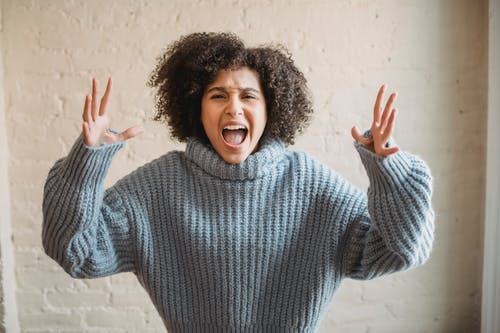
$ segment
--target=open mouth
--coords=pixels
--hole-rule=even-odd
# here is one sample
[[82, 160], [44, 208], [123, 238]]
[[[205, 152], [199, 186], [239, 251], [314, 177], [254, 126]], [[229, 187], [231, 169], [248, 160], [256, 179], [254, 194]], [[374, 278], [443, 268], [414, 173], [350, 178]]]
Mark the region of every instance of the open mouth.
[[231, 145], [238, 145], [242, 143], [245, 139], [247, 135], [248, 131], [248, 130], [245, 126], [241, 125], [228, 125], [230, 126], [225, 126], [222, 131], [222, 135], [224, 139], [225, 142]]

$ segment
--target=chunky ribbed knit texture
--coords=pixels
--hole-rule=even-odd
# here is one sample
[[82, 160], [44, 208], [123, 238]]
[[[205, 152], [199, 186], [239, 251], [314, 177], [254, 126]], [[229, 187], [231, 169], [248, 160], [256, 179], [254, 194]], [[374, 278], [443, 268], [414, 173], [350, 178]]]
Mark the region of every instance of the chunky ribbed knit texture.
[[370, 181], [368, 195], [358, 190], [332, 170], [303, 153], [289, 151], [278, 140], [264, 140], [259, 151], [240, 164], [227, 164], [209, 147], [195, 139], [189, 140], [185, 152], [171, 152], [139, 168], [105, 191], [102, 184], [114, 155], [124, 144], [117, 143], [94, 148], [85, 146], [80, 136], [66, 158], [58, 160], [49, 173], [44, 192], [43, 244], [47, 253], [73, 277], [92, 278], [128, 271], [133, 272], [150, 295], [169, 332], [314, 332], [323, 313], [343, 278], [368, 279], [387, 273], [408, 269], [422, 263], [428, 258], [433, 242], [434, 216], [431, 206], [431, 178], [428, 168], [420, 159], [404, 151], [383, 158], [356, 144]]

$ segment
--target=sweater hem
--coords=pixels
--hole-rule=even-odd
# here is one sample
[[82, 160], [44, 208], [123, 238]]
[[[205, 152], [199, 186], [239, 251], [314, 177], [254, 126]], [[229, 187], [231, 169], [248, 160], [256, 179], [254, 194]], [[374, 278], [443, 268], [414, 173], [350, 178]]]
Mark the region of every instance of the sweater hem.
[[208, 333], [275, 333], [273, 332], [282, 333], [314, 333], [316, 328], [315, 326], [303, 326], [299, 327], [289, 326], [282, 326], [270, 324], [257, 324], [233, 326], [229, 324], [223, 325], [212, 323], [186, 322], [167, 322], [166, 325], [168, 332], [173, 332]]
[[358, 142], [354, 144], [360, 156], [370, 181], [370, 188], [378, 193], [384, 193], [389, 194], [393, 192], [408, 181], [408, 178], [415, 174], [427, 174], [428, 172], [426, 165], [422, 163], [418, 163], [418, 160], [411, 154], [403, 151], [399, 151], [388, 156], [380, 156], [372, 152]]
[[95, 147], [86, 145], [83, 140], [83, 136], [81, 134], [73, 145], [66, 159], [62, 163], [62, 168], [61, 177], [71, 182], [77, 181], [74, 185], [78, 187], [90, 184], [99, 184], [103, 183], [112, 160], [117, 151], [121, 149], [124, 145], [123, 141], [103, 145]]

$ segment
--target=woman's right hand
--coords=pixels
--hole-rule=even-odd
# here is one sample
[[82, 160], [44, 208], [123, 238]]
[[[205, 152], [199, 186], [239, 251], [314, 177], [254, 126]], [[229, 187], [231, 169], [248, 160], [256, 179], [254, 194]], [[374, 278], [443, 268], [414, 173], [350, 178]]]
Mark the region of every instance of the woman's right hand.
[[98, 146], [102, 143], [112, 143], [129, 139], [135, 137], [144, 131], [140, 126], [133, 126], [119, 133], [113, 133], [109, 128], [110, 121], [106, 111], [112, 83], [111, 78], [108, 79], [106, 90], [102, 98], [101, 97], [99, 108], [97, 106], [97, 82], [94, 77], [92, 80], [92, 94], [86, 96], [83, 113], [83, 120], [82, 129], [84, 141], [87, 146]]

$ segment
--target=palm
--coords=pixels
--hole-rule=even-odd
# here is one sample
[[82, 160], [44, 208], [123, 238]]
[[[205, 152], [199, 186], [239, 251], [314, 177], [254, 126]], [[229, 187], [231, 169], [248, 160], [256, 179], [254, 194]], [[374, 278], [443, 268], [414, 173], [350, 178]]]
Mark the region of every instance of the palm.
[[131, 127], [120, 133], [114, 133], [109, 129], [110, 121], [109, 117], [106, 111], [107, 104], [109, 97], [112, 82], [110, 77], [107, 84], [106, 90], [100, 102], [99, 108], [97, 108], [97, 83], [94, 78], [92, 82], [92, 95], [87, 95], [86, 97], [83, 114], [83, 121], [82, 130], [85, 144], [89, 146], [97, 146], [103, 143], [112, 143], [129, 139], [141, 133], [142, 129], [138, 126]]
[[93, 121], [91, 125], [89, 123], [89, 133], [86, 137], [86, 144], [90, 146], [96, 146], [103, 142], [112, 143], [113, 141], [107, 140], [108, 136], [107, 133], [113, 133], [109, 131], [109, 125], [110, 123], [109, 118], [106, 114], [102, 116], [99, 116]]

